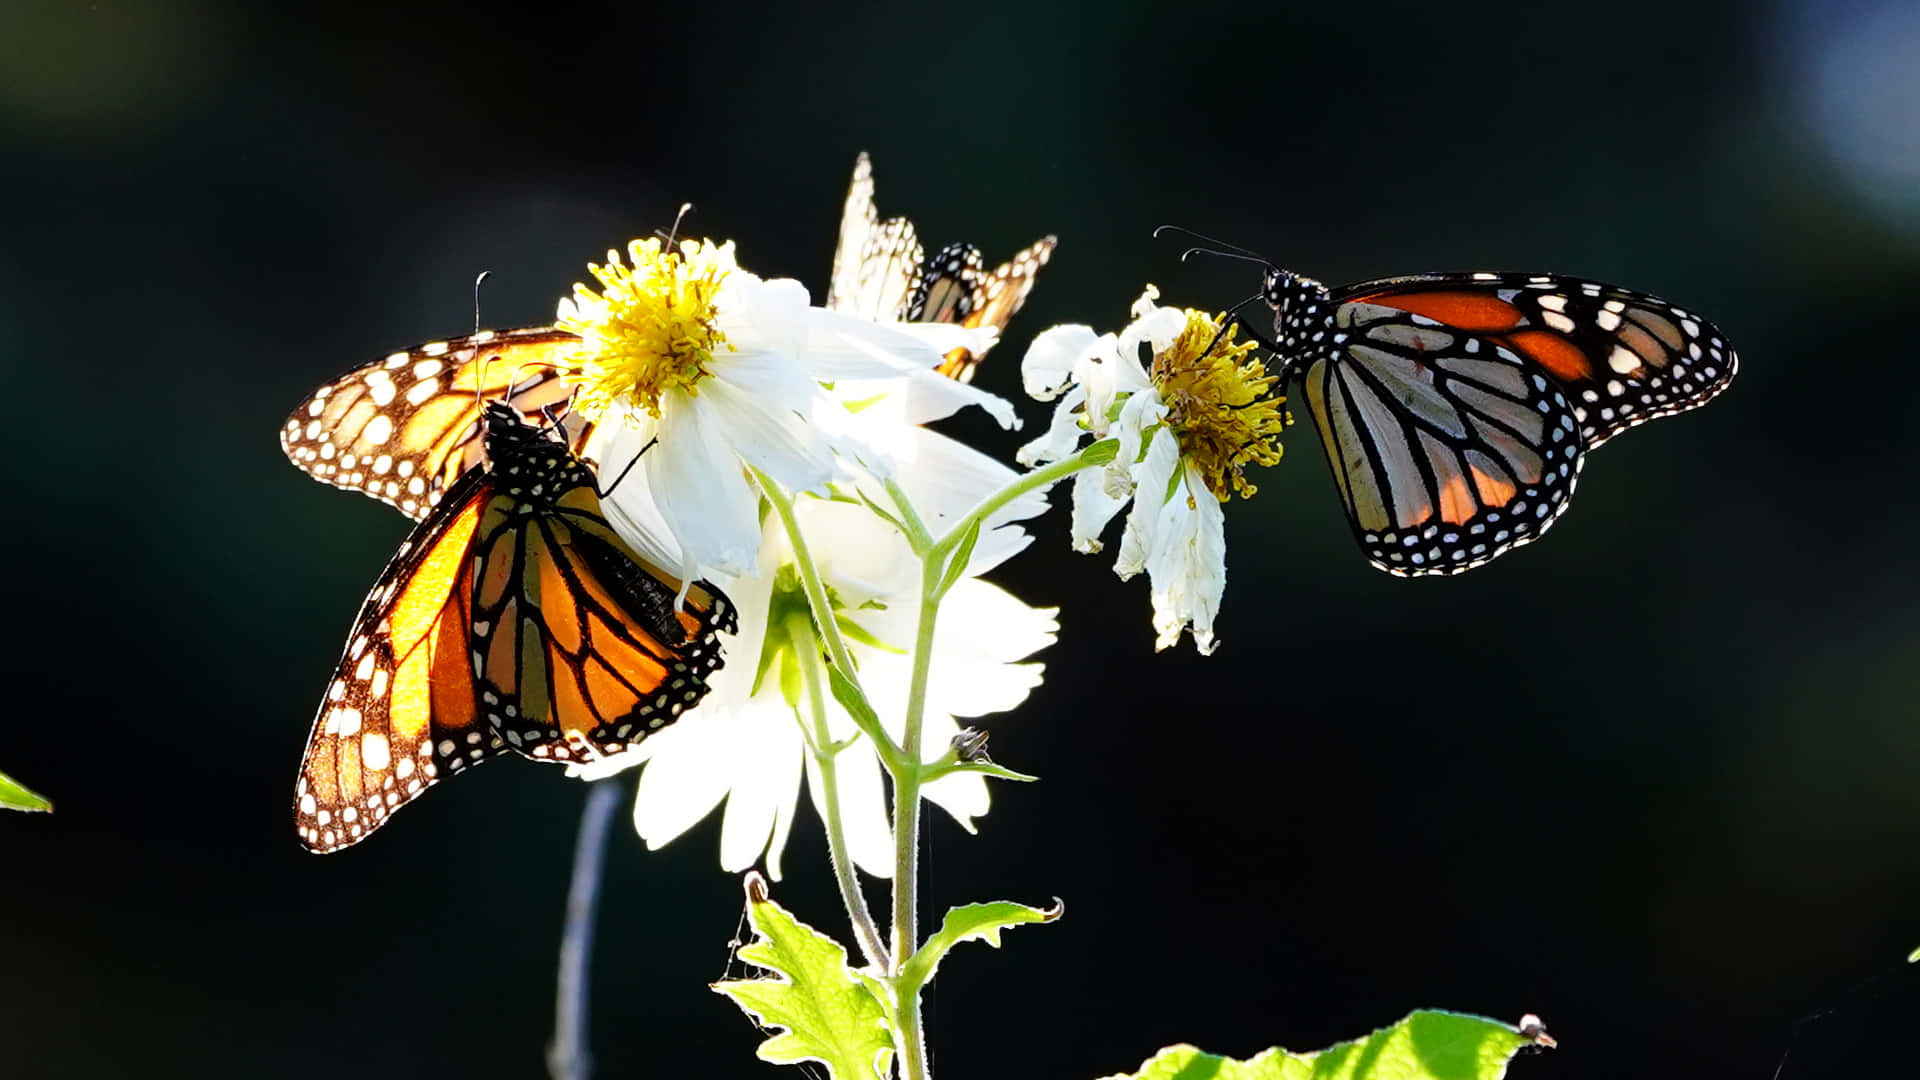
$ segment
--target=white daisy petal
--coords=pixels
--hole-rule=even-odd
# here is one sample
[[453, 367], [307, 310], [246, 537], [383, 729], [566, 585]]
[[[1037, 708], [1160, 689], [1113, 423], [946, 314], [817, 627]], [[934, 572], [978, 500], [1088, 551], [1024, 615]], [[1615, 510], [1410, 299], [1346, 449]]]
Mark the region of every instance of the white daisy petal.
[[[682, 547], [682, 575], [694, 579], [712, 568], [733, 575], [752, 571], [761, 537], [757, 495], [743, 474], [740, 461], [711, 414], [711, 394], [696, 398], [674, 393], [662, 399], [662, 438], [642, 459], [648, 490], [656, 509]], [[616, 503], [624, 500], [621, 488], [612, 493]]]
[[1080, 425], [1088, 395], [1084, 386], [1074, 385], [1058, 403], [1048, 428], [1044, 434], [1022, 446], [1017, 452], [1016, 459], [1023, 465], [1031, 466], [1063, 459], [1075, 453], [1085, 432]]
[[[1145, 459], [1132, 470], [1136, 496], [1128, 516], [1114, 570], [1124, 580], [1140, 572], [1155, 549], [1158, 534], [1169, 519], [1163, 511], [1174, 502], [1184, 500], [1187, 494], [1182, 490], [1174, 491], [1170, 500], [1168, 490], [1177, 472], [1183, 468], [1177, 442], [1172, 433], [1163, 430], [1150, 439]], [[1179, 507], [1175, 507], [1174, 516], [1177, 520]]]
[[1076, 363], [1097, 342], [1098, 337], [1089, 326], [1068, 324], [1051, 327], [1034, 338], [1022, 360], [1021, 369], [1024, 389], [1029, 396], [1039, 401], [1048, 401], [1058, 396], [1073, 379]]

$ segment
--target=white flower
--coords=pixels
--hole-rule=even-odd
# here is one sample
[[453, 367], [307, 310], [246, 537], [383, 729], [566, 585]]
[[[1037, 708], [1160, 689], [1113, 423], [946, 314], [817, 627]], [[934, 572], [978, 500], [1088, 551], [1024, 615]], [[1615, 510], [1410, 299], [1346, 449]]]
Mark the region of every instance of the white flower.
[[[760, 544], [759, 497], [746, 469], [757, 469], [789, 491], [822, 491], [835, 469], [836, 433], [808, 421], [824, 404], [822, 383], [845, 377], [919, 382], [953, 345], [980, 340], [976, 332], [944, 327], [907, 333], [809, 306], [806, 288], [789, 279], [764, 280], [736, 265], [732, 246], [688, 241], [672, 252], [652, 238], [629, 245], [629, 267], [610, 251], [607, 264], [590, 267], [602, 290], [579, 285], [559, 306], [557, 324], [582, 336], [579, 409], [597, 425], [585, 451], [613, 485], [608, 516], [642, 553], [680, 571], [684, 578], [756, 572]], [[643, 482], [613, 482], [637, 459]]]
[[[700, 705], [629, 753], [577, 772], [598, 777], [644, 761], [634, 813], [635, 828], [653, 850], [676, 838], [725, 800], [720, 863], [729, 871], [742, 871], [763, 858], [776, 879], [803, 775], [817, 813], [824, 813], [823, 791], [801, 724], [810, 722], [786, 623], [808, 617], [787, 537], [777, 516], [769, 514], [757, 558], [759, 573], [716, 580], [735, 602], [741, 631], [726, 642], [729, 663], [711, 678], [712, 691]], [[929, 762], [946, 755], [961, 718], [1013, 709], [1039, 683], [1043, 665], [1020, 662], [1053, 641], [1057, 626], [1053, 609], [1032, 608], [978, 577], [1031, 542], [1022, 529], [992, 525], [1044, 511], [1044, 495], [1017, 501], [988, 521], [968, 563], [967, 576], [944, 597], [937, 627], [923, 725], [922, 757]], [[895, 740], [902, 738], [921, 588], [919, 564], [901, 534], [862, 505], [802, 497], [795, 511], [817, 566], [836, 603], [839, 621], [871, 703]], [[869, 441], [891, 445], [899, 468], [896, 478], [931, 527], [953, 520], [1016, 477], [1012, 471], [958, 442], [918, 427], [885, 435], [883, 415], [870, 409], [852, 415], [868, 418]], [[837, 782], [850, 855], [869, 874], [891, 875], [893, 852], [883, 773], [869, 741], [861, 736], [836, 757]], [[954, 774], [929, 783], [923, 793], [967, 828], [989, 807], [986, 783], [979, 774]], [[827, 696], [829, 739], [845, 740], [860, 732], [850, 715]]]
[[1198, 310], [1160, 307], [1152, 285], [1133, 307], [1134, 320], [1116, 336], [1078, 325], [1055, 326], [1035, 338], [1022, 363], [1027, 393], [1040, 400], [1059, 399], [1048, 431], [1022, 448], [1017, 456], [1026, 464], [1060, 460], [1078, 451], [1084, 439], [1116, 438], [1119, 446], [1111, 465], [1074, 474], [1071, 538], [1076, 551], [1099, 552], [1103, 528], [1131, 502], [1115, 570], [1124, 580], [1146, 569], [1149, 578], [1157, 649], [1170, 647], [1189, 629], [1201, 654], [1210, 653], [1226, 576], [1223, 503], [1236, 491], [1248, 497], [1257, 489], [1242, 475], [1246, 464], [1273, 464], [1280, 457], [1279, 435], [1285, 423], [1284, 400], [1260, 361], [1242, 359], [1255, 345], [1233, 341], [1237, 328]]

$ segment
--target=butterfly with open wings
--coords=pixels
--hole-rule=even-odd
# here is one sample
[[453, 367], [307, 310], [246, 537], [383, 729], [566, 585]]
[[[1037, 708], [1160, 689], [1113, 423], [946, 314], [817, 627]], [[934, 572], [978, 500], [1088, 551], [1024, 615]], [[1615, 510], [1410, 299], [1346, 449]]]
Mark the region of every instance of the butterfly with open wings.
[[683, 586], [629, 548], [603, 518], [594, 472], [569, 450], [558, 428], [529, 425], [515, 406], [488, 400], [478, 411], [484, 422], [481, 463], [459, 475], [405, 541], [364, 602], [313, 725], [296, 786], [295, 827], [304, 846], [321, 854], [357, 843], [436, 781], [511, 751], [536, 760], [575, 763], [627, 751], [698, 703], [722, 660], [716, 633], [736, 629], [728, 598], [704, 582]]
[[[857, 159], [844, 208], [827, 307], [870, 320], [943, 323], [1002, 331], [1030, 294], [1040, 269], [1048, 262], [1058, 241], [1052, 236], [1041, 238], [989, 273], [978, 247], [963, 242], [948, 245], [927, 258], [912, 222], [902, 216], [880, 221], [875, 203], [870, 159], [864, 152]], [[940, 372], [965, 382], [971, 380], [985, 353], [956, 347], [939, 367]]]
[[1724, 333], [1698, 315], [1653, 296], [1605, 283], [1549, 274], [1474, 272], [1419, 274], [1330, 288], [1243, 251], [1204, 250], [1266, 264], [1259, 298], [1275, 313], [1271, 338], [1244, 319], [1240, 323], [1280, 358], [1277, 388], [1299, 378], [1353, 532], [1373, 566], [1399, 576], [1461, 573], [1542, 536], [1567, 508], [1587, 453], [1631, 426], [1698, 407], [1726, 390], [1739, 361]]

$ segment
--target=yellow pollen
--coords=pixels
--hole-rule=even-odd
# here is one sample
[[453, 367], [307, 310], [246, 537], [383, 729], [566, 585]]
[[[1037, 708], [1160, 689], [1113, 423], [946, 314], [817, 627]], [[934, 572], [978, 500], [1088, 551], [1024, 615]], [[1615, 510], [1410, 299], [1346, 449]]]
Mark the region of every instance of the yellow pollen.
[[572, 299], [561, 304], [557, 326], [582, 337], [579, 410], [597, 422], [610, 412], [638, 409], [658, 418], [662, 392], [675, 386], [693, 395], [716, 351], [733, 349], [715, 325], [717, 295], [728, 273], [737, 268], [731, 242], [717, 247], [709, 241], [682, 241], [677, 251], [665, 250], [659, 238], [632, 241], [627, 251], [631, 266], [623, 265], [618, 252], [609, 250], [606, 265], [589, 264], [590, 273], [599, 281], [601, 292], [576, 283]]
[[1213, 494], [1223, 502], [1236, 492], [1247, 498], [1258, 490], [1243, 474], [1248, 464], [1273, 465], [1281, 458], [1280, 435], [1289, 418], [1284, 408], [1285, 395], [1274, 391], [1276, 377], [1268, 374], [1262, 361], [1245, 358], [1258, 343], [1234, 341], [1238, 326], [1226, 326], [1226, 315], [1215, 316], [1195, 309], [1183, 309], [1187, 322], [1179, 337], [1167, 349], [1156, 352], [1149, 375], [1168, 411], [1166, 422], [1178, 441], [1182, 456], [1199, 468]]

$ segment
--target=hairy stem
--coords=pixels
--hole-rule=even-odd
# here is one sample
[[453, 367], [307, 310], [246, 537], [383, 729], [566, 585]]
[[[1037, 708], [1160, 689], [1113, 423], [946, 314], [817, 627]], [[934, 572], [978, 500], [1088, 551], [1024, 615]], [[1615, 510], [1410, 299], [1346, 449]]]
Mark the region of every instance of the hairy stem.
[[810, 620], [796, 613], [787, 620], [787, 631], [798, 655], [811, 717], [809, 748], [817, 769], [823, 798], [831, 864], [859, 946], [869, 965], [885, 970], [887, 953], [857, 875], [846, 838], [837, 777], [837, 751], [831, 748], [832, 740], [828, 724], [819, 645]]
[[950, 552], [975, 522], [981, 522], [1017, 499], [1031, 492], [1048, 486], [1082, 469], [1112, 461], [1115, 440], [1104, 440], [1089, 445], [1076, 454], [1025, 474], [1008, 486], [989, 496], [951, 526], [946, 533], [931, 544], [931, 552], [937, 556]]
[[[861, 689], [856, 666], [842, 636], [832, 604], [798, 522], [792, 500], [780, 486], [760, 471], [749, 467], [760, 488], [773, 507], [794, 550], [795, 564], [817, 628], [835, 669], [857, 689]], [[853, 716], [875, 745], [876, 751], [890, 771], [898, 767], [901, 760], [899, 749], [883, 729], [869, 723], [856, 711]]]
[[[907, 766], [891, 771], [894, 790], [893, 823], [895, 851], [891, 975], [897, 978], [918, 946], [917, 926], [920, 818], [922, 777], [921, 738], [945, 561], [929, 553], [923, 556], [922, 594], [901, 749]], [[896, 1039], [904, 1080], [925, 1080], [929, 1077], [918, 990], [896, 1001], [898, 1028]]]

